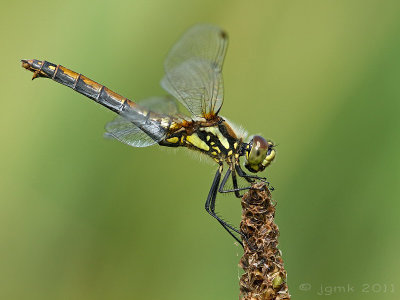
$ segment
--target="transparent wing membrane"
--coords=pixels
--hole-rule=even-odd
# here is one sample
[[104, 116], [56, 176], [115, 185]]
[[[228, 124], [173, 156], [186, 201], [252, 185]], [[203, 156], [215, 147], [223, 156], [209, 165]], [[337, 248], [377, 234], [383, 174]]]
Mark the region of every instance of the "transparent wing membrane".
[[130, 121], [121, 116], [117, 116], [114, 120], [106, 124], [106, 132], [107, 130], [106, 136], [114, 138], [121, 142], [134, 147], [145, 147], [153, 145], [159, 142], [155, 140]]
[[[161, 83], [163, 88], [183, 104], [194, 117], [202, 117], [211, 120], [219, 111], [223, 102], [223, 89], [222, 68], [227, 46], [227, 36], [220, 28], [211, 25], [201, 24], [193, 27], [187, 31], [177, 43], [173, 46], [166, 59], [164, 65], [166, 73]], [[183, 115], [179, 114], [177, 104], [172, 97], [153, 97], [139, 102], [134, 106], [125, 106], [120, 115], [106, 125], [107, 136], [111, 136], [124, 143], [134, 147], [146, 147], [165, 139], [173, 122], [175, 126], [188, 119]]]
[[152, 97], [138, 102], [138, 107], [132, 108], [128, 107], [118, 116], [112, 121], [106, 124], [106, 137], [112, 137], [124, 143], [134, 147], [146, 147], [157, 143], [165, 138], [168, 129], [168, 125], [172, 122], [172, 116], [178, 114], [178, 108], [176, 102], [170, 97], [167, 96], [163, 97]]
[[175, 115], [179, 113], [178, 108], [176, 101], [170, 96], [158, 96], [160, 97], [155, 96], [157, 97], [152, 97], [139, 101], [137, 104], [142, 107], [152, 111], [159, 114]]
[[206, 24], [201, 24], [193, 27], [187, 31], [177, 43], [173, 46], [166, 59], [164, 65], [166, 74], [161, 82], [162, 87], [181, 102], [191, 113], [194, 117], [211, 117], [219, 111], [223, 102], [223, 89], [222, 68], [228, 41], [226, 33], [218, 27]]

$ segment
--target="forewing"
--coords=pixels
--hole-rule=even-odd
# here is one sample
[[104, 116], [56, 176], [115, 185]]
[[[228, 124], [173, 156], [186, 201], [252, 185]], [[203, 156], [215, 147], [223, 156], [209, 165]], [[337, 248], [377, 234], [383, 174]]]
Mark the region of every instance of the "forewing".
[[205, 24], [201, 24], [190, 28], [172, 48], [169, 53], [164, 63], [165, 75], [161, 83], [162, 87], [181, 102], [191, 113], [194, 117], [200, 117], [211, 118], [220, 111], [223, 101], [223, 89], [222, 68], [227, 46], [228, 39], [226, 33], [216, 26]]

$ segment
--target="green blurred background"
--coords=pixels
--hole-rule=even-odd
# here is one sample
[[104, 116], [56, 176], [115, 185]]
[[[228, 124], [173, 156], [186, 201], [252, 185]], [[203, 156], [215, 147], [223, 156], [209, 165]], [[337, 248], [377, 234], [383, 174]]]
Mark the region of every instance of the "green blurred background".
[[[158, 84], [163, 74], [162, 64], [168, 50], [187, 28], [200, 21], [221, 25], [230, 34], [230, 43], [224, 67], [225, 101], [221, 114], [242, 125], [252, 134], [260, 133], [279, 144], [277, 159], [266, 173], [277, 190], [272, 194], [278, 203], [276, 220], [281, 230], [280, 245], [288, 274], [289, 287], [294, 299], [399, 299], [400, 279], [400, 209], [399, 106], [400, 86], [400, 3], [396, 1], [341, 0], [333, 1], [126, 1], [39, 1], [2, 1], [0, 17], [2, 71], [0, 75], [1, 88], [0, 259], [0, 299], [237, 299], [240, 270], [237, 264], [243, 251], [204, 210], [204, 204], [216, 167], [186, 155], [184, 150], [172, 151], [155, 147], [136, 149], [102, 138], [104, 124], [113, 117], [112, 113], [68, 89], [48, 80], [30, 81], [32, 74], [20, 68], [20, 58], [45, 59], [80, 72], [134, 100], [164, 93]], [[219, 197], [218, 210], [235, 224], [239, 223], [240, 201], [231, 195]], [[331, 287], [348, 285], [355, 289], [328, 296]], [[322, 285], [326, 295], [318, 295]]]

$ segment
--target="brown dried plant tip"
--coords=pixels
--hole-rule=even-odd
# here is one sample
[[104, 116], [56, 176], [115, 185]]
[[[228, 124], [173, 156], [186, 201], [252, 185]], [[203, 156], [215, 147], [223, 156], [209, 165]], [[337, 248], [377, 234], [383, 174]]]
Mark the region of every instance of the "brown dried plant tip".
[[276, 300], [291, 299], [286, 282], [287, 275], [278, 245], [278, 241], [279, 231], [277, 226], [274, 222], [275, 206], [271, 201], [271, 195], [264, 183], [253, 184], [253, 188], [242, 197], [242, 220], [240, 226], [241, 231], [248, 237], [248, 241], [243, 241], [244, 245], [244, 253], [240, 261], [240, 265], [245, 272], [240, 279], [240, 300]]

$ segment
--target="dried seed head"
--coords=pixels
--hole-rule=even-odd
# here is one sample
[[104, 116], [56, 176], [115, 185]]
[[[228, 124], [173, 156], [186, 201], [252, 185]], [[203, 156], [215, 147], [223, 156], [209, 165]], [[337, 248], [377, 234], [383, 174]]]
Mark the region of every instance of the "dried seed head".
[[244, 195], [242, 199], [242, 219], [240, 227], [241, 231], [248, 237], [248, 241], [243, 241], [244, 245], [244, 254], [240, 261], [240, 265], [245, 272], [240, 279], [240, 299], [245, 300], [289, 300], [290, 296], [286, 282], [287, 275], [283, 263], [280, 250], [277, 248], [279, 232], [278, 228], [274, 221], [275, 209], [275, 205], [272, 204], [270, 192], [263, 183], [258, 183], [253, 186], [254, 188]]

